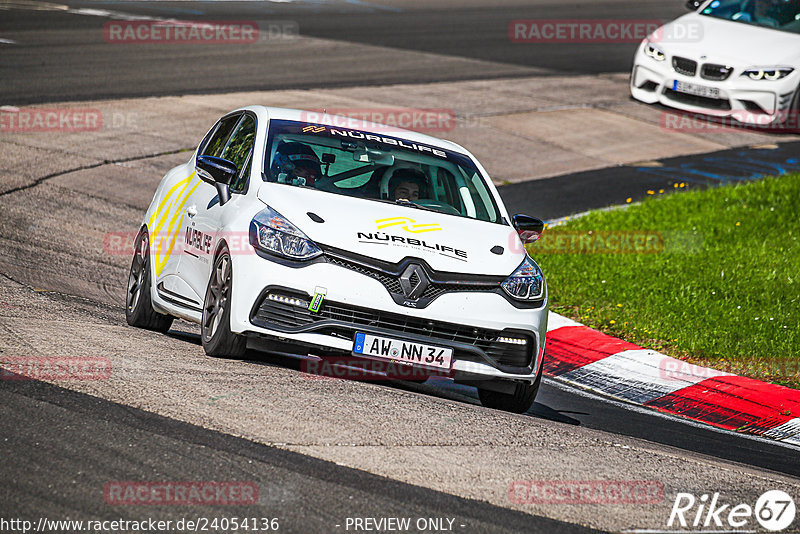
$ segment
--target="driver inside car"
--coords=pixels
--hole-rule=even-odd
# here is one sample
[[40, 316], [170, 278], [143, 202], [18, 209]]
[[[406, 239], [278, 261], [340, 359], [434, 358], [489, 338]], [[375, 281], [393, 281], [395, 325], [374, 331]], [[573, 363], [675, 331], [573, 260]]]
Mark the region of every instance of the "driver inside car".
[[736, 13], [732, 18], [739, 21], [756, 23], [765, 26], [776, 28], [782, 26], [774, 17], [773, 8], [778, 7], [782, 0], [750, 0], [742, 4], [743, 8], [740, 12]]
[[392, 200], [402, 200], [417, 201], [421, 198], [426, 198], [427, 184], [427, 179], [422, 172], [414, 169], [404, 168], [396, 171], [392, 176], [389, 182], [389, 186], [390, 196]]
[[320, 160], [312, 148], [303, 143], [282, 141], [277, 147], [270, 170], [273, 179], [280, 183], [285, 183], [293, 185], [303, 185], [312, 187], [322, 174]]

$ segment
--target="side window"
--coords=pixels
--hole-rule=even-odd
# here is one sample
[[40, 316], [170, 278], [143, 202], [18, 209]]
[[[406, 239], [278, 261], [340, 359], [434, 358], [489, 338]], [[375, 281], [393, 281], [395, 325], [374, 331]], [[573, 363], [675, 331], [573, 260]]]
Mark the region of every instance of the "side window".
[[212, 136], [202, 151], [202, 155], [219, 157], [225, 147], [229, 137], [241, 117], [241, 114], [237, 114], [225, 118], [219, 121]]
[[239, 174], [230, 186], [233, 191], [242, 191], [246, 186], [248, 174], [250, 157], [253, 147], [256, 129], [256, 119], [249, 114], [245, 114], [241, 121], [222, 152], [221, 157], [234, 163], [239, 170]]
[[251, 164], [252, 154], [252, 150], [250, 150], [243, 165], [239, 170], [238, 175], [234, 178], [229, 187], [232, 192], [244, 192], [247, 186]]
[[251, 115], [245, 115], [238, 127], [224, 148], [221, 152], [221, 157], [234, 163], [238, 169], [241, 169], [246, 160], [254, 141], [256, 126], [256, 121]]

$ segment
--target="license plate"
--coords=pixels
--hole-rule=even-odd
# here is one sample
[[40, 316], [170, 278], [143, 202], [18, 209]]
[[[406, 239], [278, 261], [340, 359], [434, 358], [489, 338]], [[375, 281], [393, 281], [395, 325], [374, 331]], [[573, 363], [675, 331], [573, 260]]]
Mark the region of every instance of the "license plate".
[[679, 92], [703, 97], [719, 99], [720, 97], [720, 90], [715, 87], [709, 87], [676, 80], [673, 81], [673, 90]]
[[355, 354], [409, 364], [413, 364], [441, 369], [451, 369], [453, 349], [448, 348], [406, 341], [363, 333], [356, 333], [353, 350]]

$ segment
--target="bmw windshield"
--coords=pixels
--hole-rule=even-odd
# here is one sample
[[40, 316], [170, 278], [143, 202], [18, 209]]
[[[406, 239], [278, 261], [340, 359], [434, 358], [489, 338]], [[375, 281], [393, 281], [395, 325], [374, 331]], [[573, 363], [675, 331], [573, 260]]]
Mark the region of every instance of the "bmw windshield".
[[377, 201], [388, 202], [496, 223], [503, 222], [495, 201], [481, 174], [472, 161], [465, 155], [383, 134], [286, 120], [271, 120], [265, 162], [264, 176], [267, 181], [293, 186], [308, 187], [327, 192]]
[[800, 33], [800, 0], [715, 0], [701, 10], [701, 14], [717, 18], [771, 28], [792, 33]]

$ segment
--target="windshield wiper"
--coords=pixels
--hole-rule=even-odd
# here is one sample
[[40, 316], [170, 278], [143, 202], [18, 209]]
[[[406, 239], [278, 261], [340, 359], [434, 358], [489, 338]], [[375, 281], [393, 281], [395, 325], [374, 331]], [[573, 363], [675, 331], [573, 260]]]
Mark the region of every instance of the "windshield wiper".
[[421, 210], [432, 211], [442, 213], [441, 211], [425, 206], [421, 205], [409, 200], [405, 199], [390, 200], [386, 199], [374, 199], [368, 199], [370, 200], [385, 203], [400, 205], [402, 206], [416, 208]]
[[397, 199], [393, 201], [387, 201], [389, 202], [393, 202], [396, 204], [404, 206], [411, 207], [427, 211], [440, 212], [440, 210], [421, 205], [409, 200], [405, 199]]

